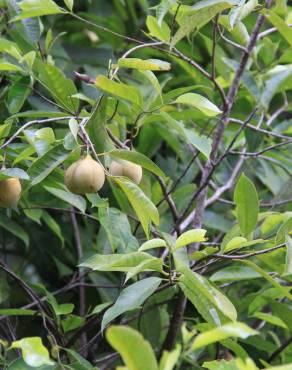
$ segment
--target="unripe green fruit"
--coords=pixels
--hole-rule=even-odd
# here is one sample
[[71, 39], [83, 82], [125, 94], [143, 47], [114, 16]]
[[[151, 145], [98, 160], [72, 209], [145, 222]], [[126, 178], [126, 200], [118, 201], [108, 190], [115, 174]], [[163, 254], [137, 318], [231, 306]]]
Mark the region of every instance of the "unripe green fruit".
[[132, 181], [138, 185], [141, 181], [143, 173], [142, 168], [141, 166], [128, 161], [122, 161], [119, 162], [115, 161], [111, 162], [109, 169], [110, 174], [114, 176], [122, 176], [127, 177], [132, 180]]
[[4, 208], [8, 208], [14, 206], [18, 201], [20, 197], [21, 191], [22, 189], [21, 184], [18, 178], [7, 178], [9, 179], [1, 180], [0, 183], [0, 207]]
[[95, 193], [101, 189], [103, 185], [105, 180], [105, 176], [104, 171], [102, 167], [98, 162], [93, 160], [89, 155], [84, 158], [80, 159], [69, 166], [65, 173], [65, 183], [69, 190], [74, 194], [83, 195], [87, 193]]

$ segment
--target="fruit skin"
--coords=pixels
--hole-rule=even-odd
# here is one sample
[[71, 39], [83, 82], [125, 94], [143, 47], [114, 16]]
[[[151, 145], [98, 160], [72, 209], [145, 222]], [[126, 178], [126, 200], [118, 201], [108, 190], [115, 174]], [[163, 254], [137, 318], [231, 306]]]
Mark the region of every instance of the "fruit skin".
[[13, 206], [17, 204], [17, 203], [20, 198], [22, 187], [20, 182], [18, 178], [7, 178], [9, 179], [0, 180], [0, 207], [4, 208], [8, 208]]
[[105, 180], [105, 176], [104, 171], [101, 165], [96, 161], [91, 158], [88, 154], [85, 158], [80, 159], [69, 166], [65, 173], [65, 183], [69, 190], [74, 194], [83, 195], [87, 193], [95, 193], [101, 189], [103, 185]]
[[142, 177], [143, 173], [142, 168], [141, 166], [131, 162], [123, 160], [119, 161], [121, 162], [113, 161], [111, 163], [109, 169], [110, 174], [114, 176], [123, 176], [127, 177], [132, 180], [132, 181], [138, 185], [140, 184]]

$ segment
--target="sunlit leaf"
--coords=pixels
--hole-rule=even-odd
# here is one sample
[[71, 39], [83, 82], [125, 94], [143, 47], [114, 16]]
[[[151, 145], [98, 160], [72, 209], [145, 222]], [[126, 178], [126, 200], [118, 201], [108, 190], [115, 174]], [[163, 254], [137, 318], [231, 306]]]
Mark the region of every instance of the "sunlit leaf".
[[25, 362], [30, 366], [36, 367], [44, 365], [52, 365], [54, 361], [51, 361], [49, 357], [49, 353], [47, 349], [43, 344], [41, 338], [37, 337], [29, 337], [31, 338], [26, 338], [13, 342], [10, 348], [19, 348], [22, 350], [22, 354]]
[[206, 98], [198, 94], [192, 93], [187, 93], [178, 97], [175, 101], [175, 103], [177, 103], [184, 104], [192, 106], [196, 108], [206, 115], [211, 117], [219, 114], [222, 113], [220, 109]]
[[238, 322], [232, 322], [234, 323], [229, 323], [219, 327], [209, 330], [198, 335], [195, 339], [191, 347], [194, 350], [204, 347], [208, 345], [216, 342], [221, 341], [230, 337], [233, 337], [245, 339], [253, 335], [257, 335], [258, 333], [257, 331], [247, 326], [246, 324]]
[[129, 327], [123, 326], [111, 326], [106, 333], [106, 337], [108, 341], [115, 350], [119, 352], [128, 370], [158, 370], [158, 367], [155, 355], [148, 341], [146, 341], [140, 333], [133, 329]]

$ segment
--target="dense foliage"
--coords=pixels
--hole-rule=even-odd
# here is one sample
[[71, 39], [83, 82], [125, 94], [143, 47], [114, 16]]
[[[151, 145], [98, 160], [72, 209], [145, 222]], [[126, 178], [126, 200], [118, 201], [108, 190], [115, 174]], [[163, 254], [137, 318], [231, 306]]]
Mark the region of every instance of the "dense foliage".
[[0, 368], [9, 370], [106, 369], [150, 370], [195, 369], [225, 370], [292, 369], [292, 218], [291, 163], [292, 9], [287, 0], [156, 0], [0, 0], [0, 157], [2, 165], [0, 175]]

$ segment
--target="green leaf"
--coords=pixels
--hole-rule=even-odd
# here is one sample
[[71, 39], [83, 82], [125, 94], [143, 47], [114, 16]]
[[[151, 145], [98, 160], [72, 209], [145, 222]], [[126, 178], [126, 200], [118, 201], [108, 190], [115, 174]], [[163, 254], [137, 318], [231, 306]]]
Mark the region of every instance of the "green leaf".
[[[23, 359], [20, 358], [13, 361], [8, 365], [7, 370], [35, 370], [36, 368], [34, 367], [32, 367], [26, 364]], [[44, 365], [42, 366], [37, 368], [37, 369], [38, 370], [58, 370], [58, 365]]]
[[17, 60], [21, 59], [21, 51], [17, 44], [17, 43], [14, 42], [1, 37], [0, 38], [0, 52], [2, 53], [4, 52], [11, 55], [12, 56]]
[[90, 137], [93, 143], [98, 150], [102, 152], [109, 151], [114, 149], [114, 145], [110, 139], [105, 127], [107, 119], [106, 112], [109, 99], [104, 96], [100, 98], [92, 109], [91, 113], [86, 126], [88, 129]]
[[204, 114], [209, 117], [213, 117], [223, 112], [215, 105], [206, 98], [198, 94], [194, 93], [187, 93], [178, 97], [175, 101], [175, 103], [189, 105], [196, 108], [202, 112]]
[[24, 77], [16, 81], [9, 89], [8, 95], [7, 98], [7, 102], [8, 108], [10, 113], [13, 114], [17, 113], [22, 107], [31, 91], [29, 84], [30, 80], [26, 77]]
[[144, 60], [137, 58], [120, 58], [118, 61], [118, 66], [124, 68], [128, 68], [141, 70], [160, 71], [168, 71], [172, 68], [171, 67], [170, 63], [156, 59], [152, 59]]
[[9, 218], [5, 215], [4, 214], [0, 214], [0, 226], [2, 227], [18, 238], [23, 241], [26, 246], [30, 245], [29, 244], [29, 236], [25, 230], [13, 220]]
[[207, 239], [205, 238], [206, 230], [202, 229], [193, 229], [185, 232], [178, 237], [175, 244], [175, 249], [177, 249], [193, 243], [197, 243], [206, 241]]
[[282, 223], [282, 224], [279, 228], [276, 235], [275, 242], [277, 244], [279, 244], [284, 243], [287, 235], [292, 232], [292, 217], [287, 217], [289, 218]]
[[180, 345], [176, 345], [176, 347], [174, 350], [170, 351], [165, 351], [164, 349], [160, 362], [159, 370], [173, 370], [178, 362], [179, 361], [179, 357], [181, 353], [181, 347]]
[[21, 67], [11, 63], [5, 62], [1, 62], [0, 65], [0, 71], [17, 72], [24, 72], [24, 71]]
[[253, 232], [256, 227], [258, 218], [259, 208], [259, 204], [258, 195], [255, 187], [253, 183], [242, 173], [236, 185], [234, 193], [234, 200], [236, 204], [236, 210], [237, 218], [242, 235], [246, 238], [249, 239]]
[[140, 333], [133, 329], [129, 327], [123, 326], [111, 326], [106, 333], [106, 337], [108, 341], [115, 350], [119, 352], [128, 370], [158, 370], [158, 367], [155, 355], [148, 341], [145, 340]]
[[155, 248], [167, 247], [165, 240], [157, 238], [146, 241], [142, 244], [138, 250], [139, 252]]
[[161, 258], [154, 257], [147, 253], [141, 252], [131, 252], [133, 253], [119, 254], [108, 254], [106, 255], [96, 254], [79, 265], [81, 266], [90, 268], [96, 271], [114, 271], [127, 272], [127, 280], [131, 278], [137, 274], [143, 271], [153, 271], [162, 272], [162, 268], [163, 262]]
[[292, 83], [292, 63], [287, 65], [279, 65], [269, 70], [265, 77], [265, 82], [260, 99], [262, 106], [267, 109], [269, 106], [271, 100], [277, 92], [286, 90], [291, 89]]
[[86, 207], [86, 201], [82, 196], [71, 193], [71, 192], [52, 187], [44, 186], [44, 187], [47, 191], [55, 196], [60, 199], [66, 202], [80, 210], [83, 213], [85, 213]]
[[12, 344], [10, 348], [14, 349], [15, 348], [20, 348], [22, 351], [23, 358], [26, 364], [33, 367], [38, 367], [44, 365], [51, 365], [55, 363], [50, 360], [48, 350], [43, 345], [41, 338], [37, 337], [29, 337], [31, 338], [26, 338], [16, 341], [12, 342]]
[[113, 302], [104, 302], [106, 303], [97, 304], [99, 305], [95, 306], [90, 314], [91, 315], [96, 314], [96, 315], [100, 313], [105, 309], [109, 307]]
[[264, 278], [272, 285], [276, 288], [277, 288], [282, 292], [284, 296], [290, 300], [292, 300], [292, 294], [288, 291], [290, 291], [290, 288], [288, 288], [284, 287], [280, 284], [272, 277], [265, 271], [260, 267], [255, 264], [254, 262], [247, 260], [237, 260], [240, 261], [242, 263], [247, 265], [255, 271], [257, 272]]
[[250, 279], [253, 279], [261, 277], [259, 273], [248, 267], [247, 266], [233, 265], [234, 266], [229, 266], [225, 268], [222, 268], [211, 275], [210, 280], [210, 281], [215, 282], [232, 282], [244, 280], [243, 281]]
[[62, 246], [63, 246], [65, 241], [63, 236], [62, 233], [60, 225], [59, 225], [49, 213], [44, 210], [43, 210], [42, 214], [42, 218], [47, 225], [59, 239], [61, 242]]
[[212, 140], [209, 138], [203, 135], [198, 135], [194, 130], [186, 129], [185, 128], [185, 132], [188, 138], [188, 141], [197, 149], [208, 159], [209, 159], [212, 147]]
[[9, 169], [0, 170], [0, 180], [9, 178], [14, 177], [18, 178], [22, 180], [29, 180], [29, 177], [27, 173], [23, 170], [19, 168], [7, 168]]
[[59, 144], [47, 152], [41, 157], [35, 160], [32, 164], [28, 171], [28, 175], [30, 176], [31, 182], [32, 187], [37, 184], [43, 180], [59, 165], [66, 160], [70, 153], [64, 149], [63, 145]]
[[286, 256], [285, 267], [283, 275], [285, 276], [290, 275], [292, 274], [292, 238], [287, 235], [286, 236], [286, 248], [287, 246]]
[[230, 23], [231, 28], [233, 29], [234, 26], [251, 13], [258, 5], [258, 0], [250, 0], [248, 1], [242, 5], [239, 6], [232, 10], [231, 11], [229, 15]]
[[74, 1], [75, 0], [64, 0], [65, 3], [67, 7], [71, 12], [73, 11]]
[[163, 0], [157, 5], [156, 10], [156, 16], [159, 27], [160, 26], [162, 25], [162, 21], [169, 10], [176, 2], [176, 0]]
[[157, 226], [159, 223], [159, 214], [157, 209], [149, 198], [146, 197], [146, 196], [138, 186], [132, 182], [122, 178], [113, 178], [115, 182], [119, 185], [127, 197], [132, 206], [136, 213], [141, 223], [145, 233], [148, 238], [149, 236], [149, 229], [150, 221], [153, 221]]
[[106, 311], [103, 317], [101, 325], [101, 330], [104, 330], [108, 323], [125, 312], [133, 310], [139, 308], [145, 301], [149, 297], [153, 294], [161, 283], [161, 279], [156, 277], [150, 277], [141, 280], [133, 284], [122, 290], [122, 291], [115, 303], [115, 304]]
[[73, 97], [77, 92], [76, 86], [74, 85], [73, 81], [65, 77], [64, 73], [60, 69], [53, 65], [43, 63], [38, 60], [37, 67], [37, 77], [40, 82], [49, 92], [59, 105], [60, 105], [66, 110], [75, 114], [78, 110], [79, 104], [79, 100]]
[[181, 267], [180, 269], [183, 274], [180, 280], [180, 286], [186, 296], [196, 308], [198, 311], [208, 323], [215, 324], [216, 326], [221, 325], [230, 320], [235, 321], [237, 317], [237, 313], [235, 308], [228, 298], [216, 288], [204, 277], [192, 271], [186, 267]]
[[143, 154], [140, 153], [135, 151], [124, 149], [117, 149], [109, 152], [109, 155], [114, 158], [123, 159], [137, 164], [148, 170], [153, 173], [165, 179], [166, 177], [162, 170], [150, 159]]
[[275, 12], [271, 11], [265, 13], [265, 16], [271, 24], [275, 27], [276, 27], [279, 32], [288, 43], [291, 47], [292, 45], [292, 30], [284, 20], [278, 15]]
[[220, 12], [233, 6], [234, 2], [228, 1], [213, 0], [209, 1], [201, 0], [189, 9], [192, 9], [184, 15], [180, 21], [180, 26], [172, 39], [171, 44], [173, 46], [184, 37], [188, 35], [192, 31], [197, 31], [207, 23]]
[[1, 309], [0, 310], [0, 315], [15, 316], [31, 316], [36, 314], [37, 312], [38, 311], [27, 309], [20, 309], [6, 308], [8, 309], [3, 308]]
[[257, 312], [252, 315], [252, 316], [266, 322], [270, 323], [272, 325], [278, 326], [282, 328], [287, 329], [287, 326], [281, 318], [273, 315], [262, 312]]
[[127, 252], [134, 251], [138, 250], [138, 243], [136, 238], [132, 235], [130, 225], [127, 216], [123, 213], [117, 209], [113, 208], [99, 208], [98, 212], [100, 224], [102, 225], [106, 232], [109, 241], [113, 251], [120, 250]]
[[143, 102], [142, 96], [141, 96], [139, 92], [135, 87], [127, 85], [123, 83], [117, 83], [102, 75], [97, 75], [95, 83], [96, 87], [105, 92], [109, 94], [117, 97], [131, 102], [135, 104], [140, 107], [142, 106]]
[[257, 331], [247, 326], [246, 324], [238, 322], [232, 322], [234, 323], [229, 323], [219, 327], [209, 330], [198, 335], [195, 339], [191, 347], [192, 350], [196, 350], [202, 347], [208, 346], [210, 344], [224, 340], [228, 338], [233, 337], [244, 339], [248, 338], [250, 336], [259, 334]]
[[63, 11], [54, 1], [50, 0], [24, 0], [18, 3], [18, 4], [21, 10], [21, 12], [19, 15], [12, 19], [12, 21], [17, 21], [23, 19], [30, 18], [47, 15], [63, 13]]
[[153, 16], [148, 15], [146, 20], [146, 24], [150, 34], [152, 36], [159, 40], [166, 42], [169, 42], [170, 38], [170, 30], [167, 24], [163, 21], [159, 24], [156, 18]]
[[212, 140], [203, 135], [199, 135], [193, 130], [188, 129], [184, 127], [184, 125], [176, 120], [169, 114], [163, 111], [160, 111], [159, 116], [164, 118], [168, 126], [179, 134], [180, 139], [181, 139], [186, 142], [191, 144], [197, 149], [204, 154], [207, 159], [209, 159], [210, 153], [211, 152]]
[[267, 243], [267, 240], [262, 239], [258, 239], [249, 241], [246, 240], [248, 239], [241, 237], [234, 237], [225, 245], [223, 251], [224, 253], [229, 252], [235, 249], [248, 247], [253, 245]]

